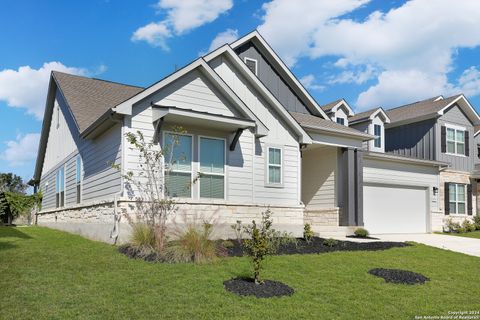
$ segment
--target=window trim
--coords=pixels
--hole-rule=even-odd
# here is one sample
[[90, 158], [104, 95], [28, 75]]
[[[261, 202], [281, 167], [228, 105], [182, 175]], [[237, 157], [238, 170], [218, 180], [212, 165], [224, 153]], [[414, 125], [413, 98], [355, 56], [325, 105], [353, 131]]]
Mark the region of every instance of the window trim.
[[[254, 73], [257, 77], [258, 75], [258, 60], [253, 58], [246, 57], [244, 58], [244, 62], [246, 65], [248, 60], [249, 61], [255, 62], [255, 71]], [[249, 70], [248, 66], [247, 67]]]
[[[374, 141], [373, 142], [373, 147], [379, 149], [383, 148], [382, 147], [382, 125], [373, 123], [373, 134], [375, 137]], [[380, 134], [378, 135], [375, 134], [375, 128], [378, 127], [379, 127], [380, 131]], [[375, 145], [378, 143], [376, 142], [379, 142], [379, 146]]]
[[[467, 157], [465, 154], [467, 146], [466, 147], [465, 136], [465, 132], [468, 130], [464, 127], [449, 124], [445, 124], [445, 146], [446, 144], [445, 150], [446, 150], [445, 154], [453, 156], [466, 157]], [[463, 142], [458, 142], [457, 139], [457, 131], [463, 131], [464, 135], [464, 137]], [[448, 152], [448, 142], [453, 142], [455, 147], [455, 149], [454, 153]], [[464, 148], [464, 152], [463, 154], [459, 153], [457, 153], [457, 145], [458, 143], [463, 144]], [[454, 140], [452, 140], [448, 139], [448, 130], [454, 130]]]
[[[268, 187], [279, 188], [283, 188], [284, 186], [284, 148], [283, 146], [275, 145], [267, 145], [266, 147], [265, 168], [265, 186]], [[269, 150], [271, 149], [279, 149], [280, 151], [280, 156], [281, 158], [280, 165], [272, 165], [275, 166], [280, 167], [280, 183], [273, 183], [269, 181], [269, 166], [271, 165], [269, 162]]]
[[[345, 127], [345, 121], [346, 119], [342, 117], [336, 117], [336, 119], [335, 119], [337, 124], [344, 125]], [[341, 120], [343, 123], [340, 123], [337, 121]]]
[[[455, 213], [450, 210], [449, 211], [449, 215], [458, 216], [467, 216], [468, 214], [468, 201], [470, 201], [468, 198], [468, 191], [467, 184], [457, 183], [452, 182], [448, 184], [450, 189], [453, 186], [455, 186], [455, 196], [456, 200], [454, 202], [449, 196], [449, 206], [451, 202], [452, 203], [455, 203]], [[464, 190], [464, 194], [465, 200], [463, 201], [458, 201], [458, 186], [463, 186]], [[458, 213], [458, 206], [459, 202], [464, 204], [464, 213]], [[447, 191], [450, 192], [450, 190]]]
[[[57, 168], [55, 176], [56, 178], [55, 182], [56, 182], [55, 198], [56, 202], [56, 208], [65, 208], [66, 206], [65, 199], [66, 201], [66, 174], [65, 176], [66, 168], [66, 164], [63, 164]], [[58, 191], [58, 175], [60, 171], [61, 169], [63, 172], [63, 191]], [[63, 192], [63, 196], [61, 200], [60, 197]], [[58, 198], [58, 202], [57, 199], [57, 195], [59, 195]], [[59, 201], [62, 200], [64, 201]]]
[[[189, 172], [185, 170], [173, 170], [172, 168], [171, 172], [188, 173], [190, 173], [190, 185], [191, 183], [190, 192], [190, 197], [173, 197], [171, 198], [180, 199], [193, 199], [193, 177], [194, 169], [193, 171], [194, 155], [194, 136], [193, 134], [185, 133], [178, 133], [173, 131], [167, 130], [163, 130], [162, 133], [162, 150], [165, 145], [165, 140], [166, 134], [180, 135], [187, 136], [191, 137], [191, 161], [190, 172]], [[163, 169], [162, 171], [163, 175], [163, 179], [165, 179], [165, 175], [166, 167], [165, 158], [164, 156], [162, 160], [162, 165]], [[165, 197], [165, 187], [163, 192]]]
[[[76, 199], [76, 204], [81, 204], [83, 200], [83, 162], [80, 155], [77, 155], [75, 161], [75, 174], [76, 172], [75, 179]], [[79, 179], [77, 182], [77, 177], [79, 177]], [[77, 171], [80, 169], [80, 172]]]
[[201, 197], [200, 190], [201, 179], [198, 179], [198, 188], [197, 186], [198, 194], [198, 199], [210, 199], [214, 201], [217, 200], [227, 200], [227, 143], [226, 138], [204, 135], [198, 135], [198, 173], [202, 175], [201, 168], [201, 138], [213, 139], [218, 140], [222, 140], [224, 143], [224, 172], [223, 174], [215, 173], [209, 173], [205, 175], [210, 175], [223, 176], [224, 178], [224, 197], [222, 198], [215, 198]]

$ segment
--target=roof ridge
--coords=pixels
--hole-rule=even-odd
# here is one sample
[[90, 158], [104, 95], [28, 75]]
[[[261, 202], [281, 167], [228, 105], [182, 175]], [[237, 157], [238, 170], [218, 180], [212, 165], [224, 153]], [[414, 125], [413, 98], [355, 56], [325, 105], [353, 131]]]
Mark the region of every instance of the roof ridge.
[[100, 81], [114, 84], [126, 86], [135, 88], [144, 89], [144, 87], [140, 86], [127, 84], [115, 81], [97, 78], [84, 76], [80, 75], [63, 72], [62, 71], [52, 70], [52, 72], [53, 74], [58, 73], [73, 77], [81, 78], [86, 79]]

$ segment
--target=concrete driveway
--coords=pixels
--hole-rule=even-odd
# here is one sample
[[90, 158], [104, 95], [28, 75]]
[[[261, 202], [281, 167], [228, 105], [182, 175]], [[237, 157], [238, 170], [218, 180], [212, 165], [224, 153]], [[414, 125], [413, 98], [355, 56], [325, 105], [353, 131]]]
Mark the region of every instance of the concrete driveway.
[[383, 241], [398, 241], [402, 242], [407, 241], [412, 241], [430, 246], [462, 253], [469, 255], [480, 257], [480, 239], [470, 238], [455, 236], [436, 234], [384, 234], [382, 235], [373, 235], [371, 236], [376, 237]]

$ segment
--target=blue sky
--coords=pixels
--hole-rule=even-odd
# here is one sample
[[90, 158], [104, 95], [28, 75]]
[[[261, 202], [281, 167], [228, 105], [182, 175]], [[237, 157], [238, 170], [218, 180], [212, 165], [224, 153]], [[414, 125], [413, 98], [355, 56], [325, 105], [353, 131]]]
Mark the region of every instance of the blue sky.
[[220, 44], [230, 41], [257, 28], [321, 105], [343, 97], [358, 111], [380, 106], [387, 108], [441, 94], [446, 96], [463, 91], [474, 106], [480, 106], [480, 2], [473, 0], [406, 1], [394, 0], [304, 0], [301, 7], [298, 1], [280, 0], [262, 1], [234, 0], [165, 0], [137, 1], [115, 0], [67, 1], [37, 1], [5, 0], [0, 15], [0, 172], [14, 172], [26, 179], [32, 177], [42, 119], [49, 73], [52, 69], [143, 86], [147, 86]]

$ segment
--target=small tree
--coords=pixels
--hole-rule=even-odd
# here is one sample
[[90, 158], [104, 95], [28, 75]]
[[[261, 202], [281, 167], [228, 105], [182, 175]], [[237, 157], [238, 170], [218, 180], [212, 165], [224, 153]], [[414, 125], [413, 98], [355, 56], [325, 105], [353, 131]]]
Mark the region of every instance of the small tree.
[[7, 191], [5, 192], [0, 192], [0, 216], [9, 224], [15, 219], [21, 216], [29, 215], [33, 207], [41, 204], [42, 196], [41, 192], [31, 195], [27, 195], [17, 192], [13, 192]]
[[[138, 194], [136, 198], [137, 206], [146, 224], [151, 227], [154, 231], [156, 243], [156, 249], [160, 252], [164, 250], [167, 238], [166, 231], [166, 224], [168, 217], [177, 210], [176, 202], [170, 197], [166, 183], [172, 167], [180, 159], [174, 159], [174, 149], [179, 143], [179, 135], [186, 132], [180, 127], [174, 127], [170, 146], [161, 148], [158, 147], [153, 139], [149, 142], [146, 141], [142, 132], [137, 130], [136, 134], [127, 132], [126, 138], [132, 147], [139, 152], [138, 160], [139, 166], [138, 174], [135, 175], [133, 171], [126, 172], [123, 176], [127, 183], [136, 187]], [[120, 169], [119, 165], [113, 165], [114, 168]], [[184, 188], [190, 188], [189, 184]]]
[[250, 238], [243, 241], [246, 254], [251, 258], [253, 265], [255, 284], [262, 284], [263, 282], [261, 278], [260, 273], [263, 267], [263, 262], [268, 255], [273, 254], [277, 251], [277, 246], [278, 242], [274, 239], [279, 236], [279, 233], [272, 228], [273, 222], [271, 218], [272, 212], [268, 208], [262, 215], [260, 226], [257, 226], [256, 222], [253, 220], [251, 225], [244, 227], [245, 232]]

